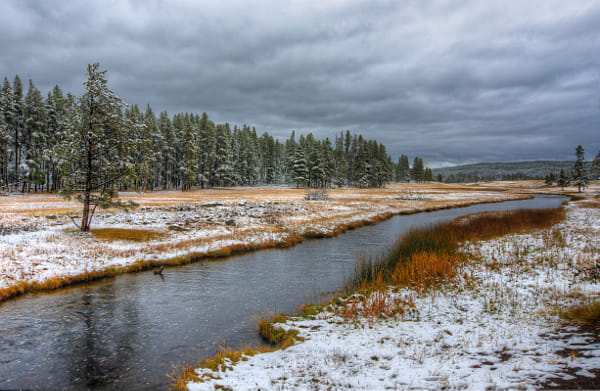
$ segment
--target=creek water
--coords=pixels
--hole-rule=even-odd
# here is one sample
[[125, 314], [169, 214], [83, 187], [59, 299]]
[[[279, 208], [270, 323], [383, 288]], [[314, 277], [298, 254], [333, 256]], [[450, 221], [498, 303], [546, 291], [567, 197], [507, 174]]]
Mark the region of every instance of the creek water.
[[533, 199], [474, 205], [468, 207], [399, 216], [328, 239], [306, 241], [290, 249], [266, 250], [229, 258], [223, 261], [209, 261], [165, 269], [162, 277], [149, 272], [127, 274], [45, 293], [31, 294], [0, 304], [0, 389], [44, 389], [109, 390], [167, 389], [169, 385], [168, 372], [186, 362], [194, 363], [200, 358], [214, 353], [220, 344], [232, 347], [260, 344], [256, 329], [257, 320], [266, 313], [292, 313], [303, 303], [314, 302], [342, 287], [354, 268], [357, 257], [362, 253], [376, 254], [388, 247], [397, 237], [412, 227], [448, 221], [460, 216], [479, 212], [531, 208], [558, 208], [566, 198], [553, 196], [537, 196]]

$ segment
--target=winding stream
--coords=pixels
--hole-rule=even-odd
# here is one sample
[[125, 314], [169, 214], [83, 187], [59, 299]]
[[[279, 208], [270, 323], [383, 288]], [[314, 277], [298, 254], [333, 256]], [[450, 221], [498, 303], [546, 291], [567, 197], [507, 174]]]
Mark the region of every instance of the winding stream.
[[0, 304], [0, 389], [99, 389], [168, 389], [168, 374], [172, 368], [214, 353], [220, 344], [234, 347], [259, 343], [256, 328], [257, 319], [266, 311], [291, 313], [302, 303], [313, 302], [342, 286], [354, 267], [358, 254], [382, 251], [401, 234], [411, 227], [451, 220], [459, 216], [480, 212], [528, 208], [556, 208], [566, 199], [555, 196], [538, 196], [534, 199], [475, 205], [469, 207], [400, 216], [326, 240], [310, 240], [290, 249], [267, 250], [234, 257], [221, 262], [205, 262], [165, 269], [163, 278], [150, 272], [133, 273], [45, 293], [32, 294]]

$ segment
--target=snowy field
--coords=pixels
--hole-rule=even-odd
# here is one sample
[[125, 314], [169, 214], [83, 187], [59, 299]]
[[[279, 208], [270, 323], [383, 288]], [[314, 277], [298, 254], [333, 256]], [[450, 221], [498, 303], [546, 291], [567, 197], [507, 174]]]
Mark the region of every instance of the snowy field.
[[[137, 201], [141, 206], [131, 212], [111, 211], [97, 213], [93, 220], [91, 233], [80, 233], [67, 215], [77, 215], [79, 206], [76, 202], [67, 202], [50, 195], [12, 196], [0, 197], [0, 291], [22, 284], [42, 283], [104, 270], [125, 267], [142, 262], [155, 261], [160, 262], [192, 254], [197, 258], [227, 253], [226, 249], [282, 246], [296, 242], [307, 236], [327, 236], [344, 231], [350, 225], [358, 225], [366, 221], [375, 221], [391, 214], [458, 206], [480, 202], [499, 201], [523, 197], [518, 195], [498, 192], [488, 192], [483, 189], [472, 190], [467, 186], [390, 185], [385, 189], [343, 189], [329, 191], [330, 199], [323, 201], [308, 201], [303, 198], [307, 190], [268, 188], [230, 189], [183, 192], [122, 193], [121, 199]], [[142, 235], [142, 239], [128, 238], [129, 230]]]
[[[592, 379], [600, 367], [600, 346], [598, 337], [562, 324], [557, 312], [571, 305], [586, 303], [600, 297], [600, 283], [594, 283], [584, 271], [591, 269], [600, 258], [600, 211], [599, 207], [585, 208], [585, 201], [568, 205], [567, 220], [551, 229], [527, 234], [515, 234], [483, 242], [463, 244], [462, 251], [470, 255], [457, 279], [437, 290], [424, 294], [404, 289], [391, 289], [364, 297], [358, 295], [328, 307], [318, 315], [307, 318], [291, 317], [280, 327], [297, 329], [305, 341], [283, 350], [246, 357], [234, 365], [228, 362], [218, 370], [196, 369], [205, 382], [188, 384], [189, 390], [212, 390], [219, 386], [226, 389], [263, 390], [296, 389], [435, 389], [529, 389], [555, 385], [559, 379], [570, 380], [573, 374]], [[350, 305], [366, 305], [376, 301], [386, 303], [392, 316], [366, 317], [359, 314], [350, 318], [342, 316]]]

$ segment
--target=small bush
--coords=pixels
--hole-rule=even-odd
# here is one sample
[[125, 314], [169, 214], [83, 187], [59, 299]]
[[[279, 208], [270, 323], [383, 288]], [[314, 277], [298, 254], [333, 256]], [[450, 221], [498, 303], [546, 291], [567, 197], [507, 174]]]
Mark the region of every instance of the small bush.
[[329, 196], [326, 190], [324, 189], [319, 189], [321, 190], [312, 191], [305, 195], [305, 200], [314, 201], [325, 200], [329, 200]]

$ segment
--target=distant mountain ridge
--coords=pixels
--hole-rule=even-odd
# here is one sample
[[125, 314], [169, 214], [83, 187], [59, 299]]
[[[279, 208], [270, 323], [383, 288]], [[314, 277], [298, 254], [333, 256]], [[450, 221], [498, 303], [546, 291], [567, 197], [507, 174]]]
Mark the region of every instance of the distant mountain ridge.
[[479, 180], [528, 179], [542, 179], [551, 172], [558, 174], [562, 168], [567, 175], [572, 169], [575, 161], [527, 161], [523, 162], [513, 162], [483, 163], [471, 164], [448, 167], [433, 169], [434, 178], [440, 174], [443, 176], [444, 180], [453, 179], [452, 182], [461, 182]]

